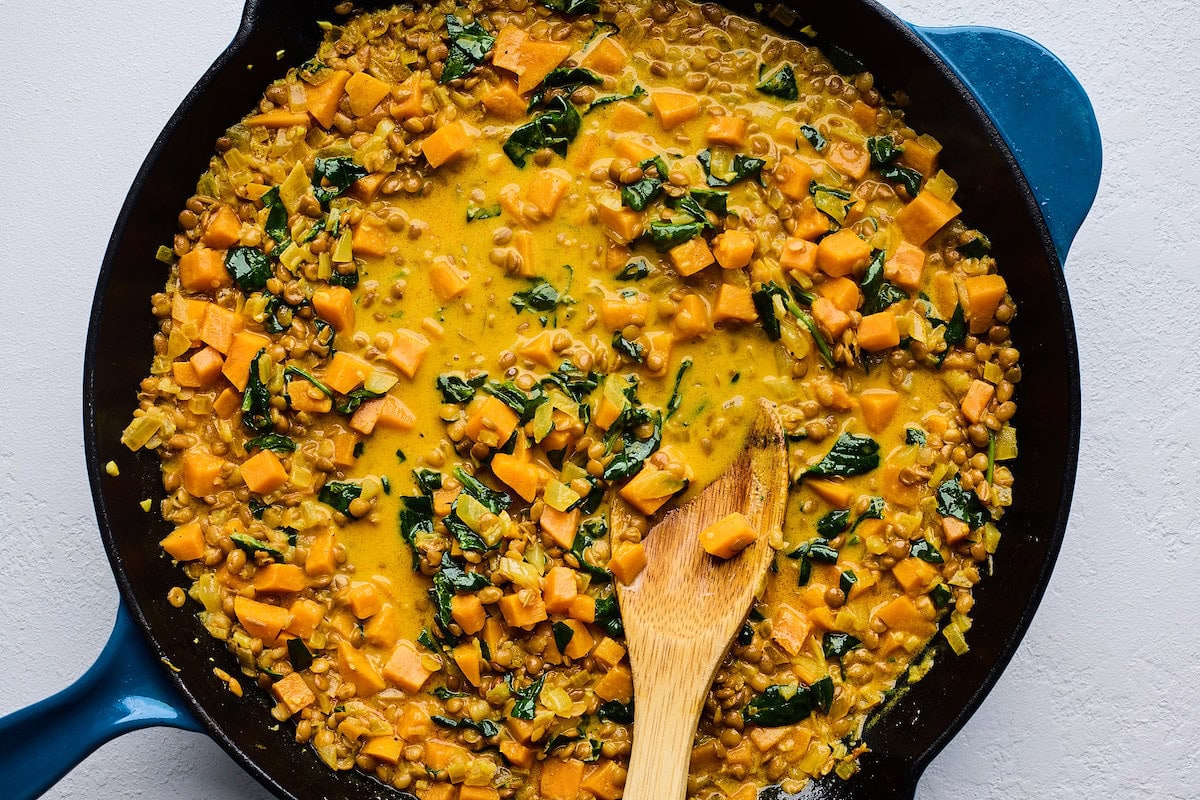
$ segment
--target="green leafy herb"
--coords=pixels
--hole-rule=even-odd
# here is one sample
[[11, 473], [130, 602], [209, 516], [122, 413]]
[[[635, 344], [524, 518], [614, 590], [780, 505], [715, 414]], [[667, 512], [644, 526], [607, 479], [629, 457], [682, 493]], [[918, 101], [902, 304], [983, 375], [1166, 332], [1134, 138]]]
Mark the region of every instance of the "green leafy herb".
[[547, 93], [553, 89], [560, 89], [563, 95], [569, 96], [576, 90], [584, 86], [595, 86], [603, 83], [602, 77], [591, 70], [577, 67], [565, 68], [560, 67], [551, 71], [537, 88], [531, 97], [528, 110], [531, 111], [541, 105]]
[[533, 312], [547, 312], [552, 310], [563, 301], [563, 295], [551, 284], [545, 278], [534, 278], [532, 288], [514, 293], [510, 299], [510, 303], [518, 313], [525, 310]]
[[460, 466], [455, 469], [455, 477], [462, 483], [464, 491], [478, 501], [492, 513], [499, 514], [507, 509], [511, 504], [512, 500], [510, 496], [502, 491], [492, 490], [473, 476], [464, 471]]
[[819, 46], [836, 71], [845, 75], [857, 75], [866, 71], [866, 66], [860, 59], [848, 50], [841, 46], [821, 39]]
[[716, 226], [711, 223], [707, 215], [706, 211], [694, 197], [689, 194], [673, 199], [668, 199], [668, 205], [672, 208], [683, 212], [687, 214], [702, 225], [705, 230], [715, 230]]
[[[606, 480], [620, 480], [630, 477], [638, 471], [642, 465], [659, 447], [662, 437], [662, 416], [660, 412], [650, 412], [643, 408], [628, 405], [620, 414], [609, 430], [609, 437], [620, 435], [624, 448], [615, 455], [605, 468], [602, 477]], [[652, 429], [650, 437], [645, 440], [636, 439], [636, 429], [648, 423]]]
[[545, 6], [555, 11], [570, 15], [581, 14], [595, 14], [599, 13], [599, 9], [598, 0], [538, 0]]
[[354, 268], [348, 272], [340, 272], [339, 267], [347, 265], [338, 265], [339, 268], [334, 269], [328, 280], [330, 285], [341, 286], [350, 289], [355, 288], [359, 281], [359, 276], [357, 263], [353, 262], [349, 265]]
[[912, 544], [910, 550], [910, 554], [915, 557], [928, 563], [939, 564], [944, 563], [944, 559], [939, 551], [927, 539], [920, 539]]
[[647, 277], [652, 274], [652, 269], [644, 258], [640, 258], [629, 262], [615, 275], [616, 280], [621, 281], [633, 281], [640, 280]]
[[414, 479], [419, 489], [423, 494], [428, 496], [432, 495], [434, 491], [441, 488], [443, 481], [443, 474], [434, 470], [425, 468], [418, 468], [413, 470]]
[[430, 720], [437, 724], [452, 729], [473, 729], [479, 732], [484, 738], [489, 739], [499, 735], [499, 727], [493, 720], [485, 719], [478, 722], [468, 717], [456, 719], [441, 715], [431, 715]]
[[989, 438], [987, 454], [987, 465], [985, 475], [986, 482], [990, 484], [994, 482], [994, 473], [996, 457], [996, 434], [993, 432], [989, 432]]
[[848, 476], [860, 475], [874, 470], [879, 464], [879, 444], [871, 437], [854, 434], [842, 434], [823, 459], [809, 468], [804, 474], [813, 477]]
[[302, 671], [309, 668], [312, 664], [314, 660], [313, 654], [307, 648], [301, 639], [297, 638], [291, 638], [287, 640], [287, 648], [290, 661], [294, 671]]
[[886, 257], [883, 250], [875, 250], [872, 255], [872, 259], [862, 279], [862, 290], [864, 297], [864, 303], [862, 313], [866, 315], [877, 313], [895, 304], [909, 299], [909, 295], [903, 290], [884, 279], [884, 266]]
[[831, 707], [834, 694], [834, 685], [830, 676], [826, 676], [815, 682], [808, 687], [811, 695], [814, 709], [828, 714]]
[[825, 658], [840, 658], [853, 649], [860, 646], [861, 642], [856, 638], [847, 634], [839, 632], [826, 632], [823, 638], [822, 647]]
[[260, 449], [267, 449], [275, 452], [288, 453], [296, 450], [296, 443], [290, 438], [284, 435], [275, 433], [267, 433], [247, 441], [245, 446], [247, 450]]
[[434, 609], [434, 620], [446, 641], [453, 645], [458, 639], [449, 627], [453, 624], [452, 605], [455, 591], [451, 583], [439, 572], [433, 576], [433, 588], [429, 589], [428, 593]]
[[505, 680], [516, 702], [510, 712], [510, 716], [517, 719], [533, 720], [535, 716], [536, 701], [542, 689], [546, 676], [543, 675], [523, 689], [517, 689], [514, 685], [511, 672], [505, 674]]
[[685, 357], [681, 362], [676, 375], [671, 395], [665, 408], [666, 412], [665, 418], [669, 420], [671, 416], [678, 411], [682, 401], [682, 382], [686, 372], [693, 364], [693, 360], [689, 357]]
[[789, 685], [771, 685], [761, 694], [750, 701], [743, 710], [743, 715], [746, 721], [762, 727], [781, 727], [797, 723], [807, 718], [812, 713], [812, 699], [808, 687]]
[[464, 551], [484, 553], [489, 549], [487, 543], [464, 522], [458, 514], [459, 499], [455, 499], [450, 513], [441, 519], [448, 532]]
[[828, 564], [836, 564], [838, 560], [839, 555], [838, 551], [822, 541], [814, 540], [808, 544], [807, 555], [813, 559]]
[[268, 357], [264, 348], [256, 354], [251, 362], [246, 388], [243, 394], [243, 401], [241, 407], [243, 424], [252, 430], [258, 432], [264, 432], [271, 428], [272, 424], [270, 412], [271, 393], [261, 377], [261, 360]]
[[[328, 208], [329, 203], [349, 189], [351, 185], [368, 174], [366, 168], [354, 162], [350, 156], [332, 158], [317, 158], [314, 162], [312, 185], [314, 195], [323, 208]], [[330, 185], [326, 186], [322, 182], [326, 182]]]
[[306, 370], [292, 365], [288, 365], [284, 369], [285, 379], [289, 379], [293, 377], [298, 377], [307, 381], [327, 396], [332, 396], [333, 392], [330, 388]]
[[360, 496], [362, 492], [361, 484], [353, 482], [342, 482], [332, 481], [325, 484], [321, 489], [318, 495], [318, 500], [334, 508], [341, 513], [349, 515], [349, 507], [352, 501]]
[[862, 522], [869, 519], [882, 519], [885, 506], [885, 499], [877, 496], [870, 499], [867, 509], [863, 512], [855, 522], [852, 531], [857, 529]]
[[412, 563], [414, 572], [420, 568], [420, 554], [418, 548], [420, 540], [426, 539], [434, 535], [434, 527], [432, 501], [428, 496], [409, 496], [402, 498], [402, 507], [399, 513], [399, 525], [401, 537], [411, 547]]
[[665, 220], [653, 220], [650, 226], [650, 234], [655, 248], [660, 252], [665, 252], [701, 234], [705, 225], [698, 222], [673, 222]]
[[925, 445], [927, 440], [927, 435], [922, 429], [914, 427], [907, 427], [905, 431], [905, 440], [907, 445]]
[[634, 211], [642, 211], [661, 194], [663, 186], [662, 180], [645, 176], [638, 181], [623, 186], [621, 190], [622, 202]]
[[564, 622], [554, 622], [552, 625], [552, 632], [557, 649], [560, 653], [564, 653], [567, 646], [570, 642], [574, 635], [574, 629], [569, 625]]
[[581, 122], [578, 112], [566, 98], [560, 95], [551, 99], [547, 104], [546, 110], [540, 113], [529, 122], [515, 129], [503, 145], [503, 151], [517, 167], [524, 167], [529, 156], [545, 147], [564, 158], [570, 143], [578, 133]]
[[645, 356], [645, 347], [636, 341], [626, 339], [620, 331], [613, 333], [612, 346], [615, 351], [627, 357], [637, 363], [643, 363]]
[[895, 162], [904, 151], [888, 136], [881, 137], [871, 137], [867, 139], [866, 145], [871, 161], [871, 166], [876, 169], [882, 168]]
[[230, 535], [230, 539], [239, 548], [251, 555], [261, 552], [280, 562], [284, 561], [284, 555], [281, 551], [254, 537], [244, 533], [235, 533]]
[[834, 364], [832, 354], [828, 344], [811, 316], [799, 308], [786, 291], [772, 281], [764, 285], [758, 290], [752, 293], [752, 298], [760, 323], [769, 339], [775, 341], [781, 337], [782, 329], [776, 310], [776, 297], [781, 302], [785, 310], [799, 321], [809, 332], [817, 346], [822, 358], [831, 368]]
[[443, 551], [438, 574], [455, 592], [475, 592], [492, 585], [486, 575], [480, 572], [467, 571], [456, 562], [447, 552]]
[[830, 540], [846, 530], [849, 526], [850, 510], [835, 510], [827, 513], [820, 518], [816, 526], [817, 533], [822, 537]]
[[939, 583], [930, 590], [929, 596], [931, 600], [936, 608], [941, 609], [947, 607], [953, 600], [953, 596], [951, 591], [944, 583]]
[[728, 216], [728, 205], [729, 192], [700, 188], [694, 188], [689, 191], [690, 196], [694, 199], [699, 206], [720, 216]]
[[263, 195], [261, 199], [268, 213], [264, 228], [265, 232], [273, 238], [277, 244], [282, 244], [290, 238], [288, 227], [288, 216], [287, 211], [280, 198], [278, 186], [274, 186]]
[[634, 717], [634, 705], [632, 700], [628, 705], [615, 700], [604, 702], [597, 710], [596, 715], [599, 720], [604, 721], [610, 721], [619, 724], [632, 724]]
[[761, 93], [786, 100], [794, 101], [798, 98], [799, 92], [797, 83], [793, 69], [790, 64], [786, 64], [764, 77], [766, 64], [760, 66], [759, 75], [760, 79], [755, 88]]
[[818, 184], [814, 181], [810, 187], [816, 207], [840, 225], [845, 223], [848, 213], [854, 206], [856, 202], [850, 193], [843, 190]]
[[749, 645], [753, 640], [755, 631], [753, 625], [747, 621], [739, 631], [735, 641], [738, 646], [744, 647]]
[[226, 254], [224, 263], [228, 273], [242, 290], [246, 292], [263, 290], [267, 282], [272, 276], [269, 257], [260, 249], [242, 246], [237, 246], [229, 249]]
[[457, 16], [448, 14], [445, 18], [449, 42], [449, 53], [444, 63], [440, 83], [446, 83], [469, 73], [482, 64], [496, 40], [476, 21], [466, 26]]
[[965, 342], [967, 332], [964, 311], [960, 303], [956, 307], [950, 320], [946, 325], [946, 330], [943, 338], [947, 344], [960, 345]]
[[385, 393], [372, 391], [365, 388], [358, 388], [337, 400], [335, 408], [338, 413], [349, 415], [354, 414], [361, 406], [364, 401], [381, 398]]
[[882, 178], [899, 184], [904, 187], [909, 196], [914, 198], [919, 194], [923, 177], [921, 173], [915, 170], [898, 164], [894, 164], [880, 169], [879, 173]]
[[816, 128], [810, 125], [803, 125], [800, 129], [801, 134], [810, 144], [813, 148], [819, 152], [824, 150], [829, 145], [827, 141]]
[[621, 94], [609, 95], [598, 98], [590, 104], [587, 113], [607, 105], [624, 100], [631, 100], [640, 98], [646, 94], [646, 90], [639, 85], [635, 85], [632, 91], [628, 94]]
[[468, 205], [466, 213], [466, 219], [468, 223], [478, 220], [483, 220], [498, 217], [502, 214], [501, 204], [497, 203], [489, 206], [479, 206], [472, 204]]
[[624, 628], [618, 604], [614, 594], [609, 596], [597, 599], [595, 607], [595, 623], [614, 638], [624, 638]]
[[438, 376], [435, 381], [436, 387], [440, 392], [445, 403], [465, 403], [471, 400], [474, 396], [478, 387], [483, 385], [487, 377], [485, 373], [469, 380], [451, 373], [445, 373]]
[[989, 238], [981, 232], [976, 231], [976, 236], [969, 241], [958, 245], [957, 249], [961, 256], [965, 258], [981, 258], [989, 254], [991, 249], [991, 243]]
[[569, 361], [563, 361], [557, 369], [542, 379], [542, 385], [553, 384], [559, 388], [577, 403], [582, 403], [597, 388], [599, 381], [599, 375], [592, 371], [585, 372]]
[[853, 587], [858, 581], [856, 574], [851, 570], [844, 570], [839, 577], [839, 587], [843, 593], [848, 595]]
[[510, 381], [502, 382], [490, 381], [482, 387], [488, 392], [517, 412], [522, 423], [527, 422], [532, 419], [537, 407], [550, 400], [540, 386], [534, 386], [527, 394]]
[[972, 531], [981, 527], [990, 519], [990, 513], [974, 493], [964, 488], [957, 476], [940, 484], [936, 492], [938, 513], [958, 519], [967, 524]]
[[607, 524], [603, 517], [598, 517], [583, 522], [578, 529], [570, 550], [579, 563], [581, 569], [591, 575], [594, 580], [601, 583], [611, 582], [612, 576], [608, 570], [597, 566], [588, 561], [585, 554], [593, 542], [605, 536], [607, 532]]
[[421, 631], [417, 638], [417, 641], [432, 652], [437, 653], [441, 653], [442, 648], [427, 627]]
[[714, 175], [711, 170], [711, 152], [706, 149], [697, 154], [697, 158], [705, 171], [708, 187], [721, 187], [730, 186], [746, 179], [758, 177], [766, 162], [762, 159], [745, 156], [741, 154], [735, 155], [731, 167], [731, 173], [725, 177]]
[[248, 505], [254, 518], [260, 520], [262, 519], [265, 512], [270, 506], [254, 498], [249, 498]]

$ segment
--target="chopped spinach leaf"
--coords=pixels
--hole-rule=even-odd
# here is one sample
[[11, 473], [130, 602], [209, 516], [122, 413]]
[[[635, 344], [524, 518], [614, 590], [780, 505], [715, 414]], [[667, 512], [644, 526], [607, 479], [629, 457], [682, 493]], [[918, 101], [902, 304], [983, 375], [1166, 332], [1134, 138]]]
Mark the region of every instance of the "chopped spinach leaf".
[[444, 686], [438, 686], [432, 692], [433, 696], [444, 701], [456, 697], [466, 697], [466, 693], [453, 691]]
[[989, 238], [981, 232], [976, 231], [976, 236], [969, 241], [958, 245], [957, 249], [961, 256], [965, 258], [981, 258], [989, 254], [991, 249], [991, 243]]
[[595, 606], [595, 623], [616, 639], [624, 637], [624, 628], [618, 603], [614, 594], [606, 597], [597, 599]]
[[807, 718], [812, 713], [812, 701], [808, 687], [789, 685], [771, 685], [761, 694], [751, 700], [744, 708], [743, 715], [746, 721], [762, 727], [781, 727], [797, 723]]
[[777, 296], [782, 298], [786, 304], [788, 297], [786, 292], [772, 281], [752, 293], [752, 301], [757, 313], [760, 322], [769, 340], [778, 341], [782, 334], [781, 324], [776, 312], [774, 300]]
[[914, 198], [919, 194], [923, 177], [921, 173], [913, 169], [895, 164], [880, 169], [879, 173], [882, 178], [899, 184], [904, 187], [909, 196]]
[[252, 516], [256, 519], [261, 520], [265, 512], [270, 506], [254, 498], [250, 498], [248, 502], [249, 509], [251, 510]]
[[297, 638], [291, 638], [287, 640], [287, 648], [290, 661], [294, 671], [302, 671], [309, 668], [312, 664], [314, 660], [313, 654], [307, 648], [301, 639]]
[[334, 508], [341, 513], [349, 515], [349, 507], [352, 501], [360, 496], [362, 492], [361, 484], [348, 481], [344, 482], [332, 481], [325, 484], [321, 489], [318, 495], [318, 500]]
[[247, 450], [260, 449], [264, 449], [282, 453], [289, 453], [296, 450], [296, 443], [290, 438], [284, 435], [275, 433], [267, 433], [247, 441], [245, 445]]
[[547, 93], [553, 89], [560, 89], [563, 95], [569, 96], [576, 90], [584, 86], [595, 86], [603, 83], [602, 77], [594, 72], [584, 68], [574, 67], [566, 68], [560, 67], [551, 71], [537, 88], [531, 97], [528, 108], [531, 111], [541, 105]]
[[866, 71], [866, 66], [860, 59], [848, 50], [841, 46], [821, 39], [820, 47], [835, 70], [845, 75], [857, 75]]
[[939, 609], [947, 607], [953, 600], [953, 596], [951, 591], [944, 583], [939, 583], [930, 590], [929, 595], [935, 607]]
[[830, 676], [826, 676], [815, 682], [808, 687], [811, 694], [814, 708], [828, 714], [831, 707], [834, 694], [834, 685]]
[[464, 551], [479, 552], [485, 552], [488, 548], [487, 543], [464, 522], [458, 514], [459, 499], [455, 499], [450, 513], [441, 519], [448, 532]]
[[285, 556], [282, 552], [266, 543], [254, 537], [244, 533], [235, 533], [230, 535], [230, 538], [236, 546], [252, 556], [256, 553], [262, 552], [279, 562], [283, 562]]
[[[339, 157], [335, 158], [318, 158], [314, 160], [313, 177], [313, 193], [323, 208], [328, 208], [329, 203], [349, 189], [351, 185], [368, 174], [366, 168], [354, 162], [351, 157]], [[329, 186], [325, 186], [322, 182], [328, 182]]]
[[543, 686], [546, 676], [543, 675], [523, 689], [517, 689], [514, 685], [511, 672], [505, 674], [505, 680], [515, 700], [514, 706], [510, 712], [510, 716], [517, 719], [533, 720], [535, 715], [536, 702]]
[[532, 288], [524, 291], [515, 292], [510, 299], [510, 303], [518, 313], [525, 310], [533, 312], [548, 312], [564, 301], [563, 296], [553, 285], [543, 278], [534, 278]]
[[672, 208], [681, 211], [687, 214], [702, 225], [707, 230], [715, 230], [716, 228], [710, 221], [705, 210], [694, 197], [689, 194], [675, 199], [668, 199], [668, 205]]
[[558, 96], [548, 101], [546, 110], [540, 113], [529, 122], [515, 129], [503, 145], [503, 151], [517, 167], [524, 167], [528, 157], [540, 149], [547, 148], [564, 158], [569, 144], [577, 136], [581, 121], [579, 113], [565, 97]]
[[699, 206], [720, 216], [728, 216], [728, 205], [729, 192], [700, 188], [692, 188], [689, 193]]
[[964, 311], [960, 303], [956, 307], [950, 320], [946, 325], [946, 329], [943, 337], [945, 342], [949, 345], [962, 345], [965, 341], [967, 332]]
[[823, 151], [828, 145], [827, 141], [816, 128], [810, 125], [803, 125], [800, 129], [801, 134], [810, 144], [813, 148], [819, 152]]
[[854, 206], [856, 202], [850, 193], [843, 190], [818, 184], [814, 181], [810, 187], [816, 207], [840, 225], [845, 223], [848, 213]]
[[839, 632], [826, 632], [823, 637], [822, 646], [823, 652], [826, 658], [840, 658], [853, 649], [860, 646], [861, 642], [856, 638], [847, 634]]
[[425, 468], [418, 468], [413, 470], [414, 479], [419, 489], [423, 494], [428, 496], [432, 495], [434, 491], [441, 488], [443, 481], [443, 474], [434, 470]]
[[897, 146], [893, 139], [888, 136], [869, 137], [866, 142], [866, 147], [870, 156], [872, 168], [879, 169], [894, 163], [904, 151], [902, 147]]
[[755, 631], [753, 625], [747, 620], [739, 631], [735, 641], [738, 646], [744, 647], [749, 645], [753, 640]]
[[[650, 412], [645, 409], [629, 405], [620, 414], [610, 429], [607, 441], [613, 441], [613, 437], [620, 435], [624, 448], [617, 453], [605, 468], [602, 477], [606, 480], [620, 480], [631, 477], [640, 469], [642, 465], [659, 447], [662, 437], [662, 416], [660, 412]], [[645, 440], [636, 439], [636, 429], [645, 424], [651, 425], [652, 431], [651, 436]]]
[[620, 724], [632, 724], [634, 717], [634, 704], [632, 700], [628, 705], [615, 700], [605, 702], [601, 704], [596, 713], [597, 718], [603, 721], [609, 721]]
[[884, 265], [886, 257], [883, 250], [875, 250], [862, 280], [862, 290], [864, 298], [864, 303], [862, 313], [866, 315], [877, 313], [895, 304], [909, 299], [909, 295], [903, 290], [884, 279]]
[[860, 475], [874, 470], [879, 464], [879, 444], [871, 437], [854, 434], [842, 434], [823, 459], [809, 468], [804, 474], [812, 477], [851, 476]]
[[585, 372], [577, 367], [571, 361], [563, 361], [557, 369], [542, 379], [542, 385], [551, 384], [555, 385], [577, 403], [582, 403], [597, 388], [599, 381], [598, 373], [591, 371]]
[[574, 629], [569, 625], [561, 621], [552, 623], [552, 632], [556, 647], [560, 653], [564, 653], [567, 646], [574, 636]]
[[411, 549], [413, 571], [420, 569], [420, 554], [418, 548], [419, 540], [433, 536], [434, 530], [432, 503], [428, 496], [409, 496], [402, 498], [402, 507], [399, 513], [399, 524], [401, 536]]
[[755, 87], [760, 93], [786, 100], [796, 100], [800, 94], [793, 68], [789, 63], [764, 76], [765, 64], [760, 66], [759, 74], [760, 78], [759, 82]]
[[243, 424], [255, 432], [264, 432], [271, 428], [272, 424], [270, 409], [271, 394], [267, 386], [261, 378], [261, 360], [268, 357], [264, 348], [258, 352], [252, 360], [241, 407]]
[[701, 234], [705, 225], [698, 222], [673, 222], [665, 220], [653, 220], [650, 226], [650, 235], [656, 250], [660, 252], [665, 252]]
[[839, 577], [839, 588], [848, 596], [853, 587], [858, 581], [856, 574], [851, 570], [844, 570]]
[[912, 544], [909, 552], [912, 556], [928, 563], [939, 564], [944, 563], [944, 559], [939, 551], [927, 539], [920, 539]]
[[272, 272], [269, 258], [261, 249], [242, 246], [237, 246], [229, 249], [226, 254], [224, 262], [227, 272], [244, 292], [259, 291], [264, 289], [267, 281], [272, 277]]
[[495, 40], [477, 21], [465, 26], [457, 16], [448, 14], [445, 18], [449, 42], [449, 53], [444, 63], [439, 83], [445, 83], [468, 74], [483, 63]]
[[665, 408], [666, 412], [665, 419], [669, 419], [673, 414], [677, 412], [682, 402], [682, 392], [681, 388], [683, 379], [687, 370], [693, 365], [693, 360], [689, 357], [685, 357], [681, 362], [676, 375], [671, 395]]
[[905, 440], [907, 445], [925, 445], [927, 440], [927, 435], [922, 429], [914, 427], [907, 427], [905, 431]]
[[486, 740], [498, 735], [500, 729], [494, 721], [487, 719], [477, 722], [468, 717], [456, 719], [441, 715], [431, 715], [430, 720], [437, 724], [452, 729], [473, 729], [479, 732]]
[[807, 544], [807, 555], [814, 560], [829, 564], [836, 564], [838, 560], [839, 555], [838, 551], [822, 541], [815, 540]]
[[379, 398], [384, 396], [385, 392], [375, 392], [362, 387], [353, 390], [348, 394], [338, 399], [335, 405], [335, 410], [339, 413], [349, 415], [354, 414], [361, 406], [365, 401]]
[[865, 520], [872, 519], [882, 519], [885, 506], [885, 498], [876, 496], [870, 499], [867, 509], [863, 512], [855, 522], [852, 531], [857, 529], [860, 524]]
[[624, 100], [630, 100], [640, 98], [646, 94], [646, 90], [639, 85], [635, 85], [633, 90], [628, 94], [621, 94], [609, 95], [598, 98], [590, 104], [586, 113], [588, 113], [601, 107]]
[[487, 377], [485, 373], [469, 380], [451, 373], [445, 373], [438, 376], [435, 381], [436, 387], [440, 392], [445, 403], [466, 403], [474, 397], [478, 387], [483, 385]]
[[341, 286], [345, 288], [352, 289], [358, 285], [359, 279], [359, 275], [357, 262], [353, 262], [348, 265], [337, 265], [340, 266], [349, 266], [354, 268], [351, 271], [342, 273], [338, 267], [334, 269], [328, 280], [330, 285]]
[[958, 519], [967, 524], [972, 531], [981, 527], [990, 519], [990, 513], [974, 493], [964, 488], [957, 476], [940, 484], [936, 492], [938, 513]]
[[538, 406], [548, 401], [549, 397], [539, 386], [535, 386], [527, 393], [518, 388], [512, 381], [506, 381], [502, 383], [490, 381], [482, 388], [517, 412], [522, 423], [528, 422], [533, 416]]
[[466, 213], [466, 219], [468, 223], [478, 220], [484, 220], [498, 217], [502, 214], [501, 204], [497, 203], [489, 206], [479, 206], [472, 204], [468, 205]]
[[594, 541], [605, 536], [607, 532], [607, 522], [601, 517], [584, 521], [580, 526], [572, 543], [570, 551], [578, 561], [581, 569], [589, 574], [596, 582], [605, 583], [610, 582], [612, 578], [611, 574], [608, 570], [592, 564], [585, 558], [585, 552]]
[[645, 358], [645, 347], [638, 342], [626, 339], [620, 331], [613, 333], [612, 346], [616, 352], [625, 356], [637, 363], [642, 363]]
[[822, 537], [826, 539], [831, 539], [843, 532], [849, 527], [850, 510], [835, 510], [827, 513], [820, 518], [816, 526], [817, 533]]
[[468, 571], [457, 564], [448, 552], [443, 552], [438, 574], [446, 581], [449, 586], [457, 592], [476, 592], [493, 584], [483, 573]]
[[278, 244], [282, 244], [290, 238], [288, 227], [288, 214], [280, 198], [278, 186], [274, 186], [262, 196], [261, 200], [268, 212], [267, 218], [264, 224], [264, 230]]
[[492, 513], [499, 514], [507, 509], [513, 503], [511, 498], [506, 492], [492, 490], [472, 475], [464, 471], [461, 467], [457, 467], [454, 472], [456, 478], [462, 483], [464, 491], [478, 501]]
[[711, 168], [711, 152], [706, 149], [697, 154], [697, 158], [700, 162], [706, 175], [708, 187], [721, 187], [730, 186], [746, 179], [759, 177], [762, 169], [766, 163], [763, 159], [748, 157], [741, 154], [735, 155], [731, 167], [731, 172], [726, 176], [718, 176], [713, 174]]
[[635, 211], [642, 211], [661, 194], [663, 187], [663, 181], [646, 176], [637, 181], [623, 186], [621, 190], [622, 202], [631, 209]]
[[652, 274], [652, 269], [644, 258], [640, 258], [629, 262], [615, 275], [616, 280], [621, 281], [633, 281], [640, 280], [647, 277]]
[[595, 14], [599, 13], [599, 7], [598, 0], [539, 0], [541, 4], [555, 11], [570, 15], [581, 14]]

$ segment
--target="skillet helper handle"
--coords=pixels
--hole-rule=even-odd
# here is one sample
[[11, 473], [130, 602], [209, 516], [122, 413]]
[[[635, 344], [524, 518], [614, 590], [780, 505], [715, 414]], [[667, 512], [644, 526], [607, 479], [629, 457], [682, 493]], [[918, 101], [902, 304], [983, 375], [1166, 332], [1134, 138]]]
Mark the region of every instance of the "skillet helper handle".
[[999, 29], [979, 27], [932, 28], [913, 26], [913, 30], [960, 78], [995, 123], [1025, 175], [1041, 209], [1060, 261], [1065, 263], [1067, 253], [1096, 196], [1102, 171], [1102, 147], [1097, 118], [1086, 92], [1066, 65], [1049, 50], [1025, 36]]
[[202, 729], [186, 709], [181, 698], [162, 673], [163, 667], [149, 650], [123, 604], [118, 609], [114, 630], [96, 662], [72, 685], [46, 699], [0, 718], [0, 784], [3, 796], [12, 800], [34, 800], [46, 791], [98, 747], [116, 736], [137, 729], [161, 725], [197, 731]]

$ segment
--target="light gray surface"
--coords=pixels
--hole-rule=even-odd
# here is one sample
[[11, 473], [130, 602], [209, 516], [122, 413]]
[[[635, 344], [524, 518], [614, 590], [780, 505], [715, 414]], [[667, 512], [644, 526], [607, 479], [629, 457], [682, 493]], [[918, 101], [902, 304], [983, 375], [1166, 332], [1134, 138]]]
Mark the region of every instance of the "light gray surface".
[[[1197, 455], [1200, 322], [1195, 234], [1200, 174], [1189, 90], [1200, 87], [1199, 27], [1190, 2], [1171, 0], [1143, 3], [1024, 0], [993, 2], [891, 0], [890, 7], [916, 23], [989, 24], [1018, 30], [1039, 40], [1074, 67], [1097, 106], [1106, 145], [1105, 179], [1098, 204], [1075, 246], [1067, 270], [1081, 342], [1084, 402], [1082, 459], [1072, 520], [1058, 569], [1031, 631], [1000, 683], [965, 729], [934, 763], [921, 784], [919, 798], [1192, 798], [1200, 796], [1200, 769], [1194, 751], [1200, 736], [1200, 637], [1196, 630]], [[5, 159], [0, 194], [5, 279], [0, 295], [0, 665], [0, 713], [11, 711], [63, 687], [91, 663], [109, 631], [117, 594], [99, 542], [84, 473], [79, 404], [83, 346], [96, 269], [125, 191], [165, 119], [234, 32], [241, 8], [237, 0], [189, 3], [0, 0], [0, 151]], [[100, 749], [47, 796], [57, 799], [233, 800], [268, 796], [205, 736], [166, 730], [133, 733]]]

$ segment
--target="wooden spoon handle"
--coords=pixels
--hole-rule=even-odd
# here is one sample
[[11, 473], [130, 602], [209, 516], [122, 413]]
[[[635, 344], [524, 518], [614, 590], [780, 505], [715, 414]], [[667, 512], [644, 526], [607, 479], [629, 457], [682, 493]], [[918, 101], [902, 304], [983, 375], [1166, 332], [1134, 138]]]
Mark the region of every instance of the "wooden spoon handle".
[[660, 676], [689, 671], [707, 671], [707, 680], [700, 682], [693, 677], [676, 680], [654, 680], [637, 689], [630, 770], [625, 785], [624, 800], [685, 800], [692, 748], [704, 701], [715, 671], [714, 659], [696, 652], [690, 642], [673, 642], [661, 639], [645, 646], [640, 660], [643, 674]]

